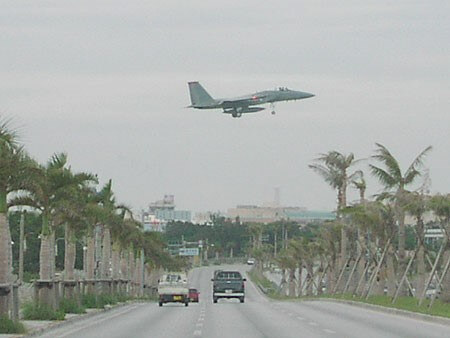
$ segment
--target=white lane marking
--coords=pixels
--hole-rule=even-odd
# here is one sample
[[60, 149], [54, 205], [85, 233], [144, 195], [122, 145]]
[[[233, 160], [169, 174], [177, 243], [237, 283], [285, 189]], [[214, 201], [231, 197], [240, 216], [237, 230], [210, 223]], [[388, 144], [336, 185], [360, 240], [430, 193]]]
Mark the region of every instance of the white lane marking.
[[202, 335], [202, 331], [201, 330], [197, 330], [195, 331], [194, 332], [194, 336], [201, 336]]
[[302, 320], [304, 320], [304, 318], [299, 316], [297, 316], [297, 319]]
[[204, 317], [200, 317], [199, 316], [198, 321], [204, 321]]
[[312, 326], [318, 326], [318, 324], [314, 322], [309, 322], [308, 324]]
[[322, 330], [328, 333], [332, 334], [337, 333], [335, 331], [328, 329], [324, 329]]

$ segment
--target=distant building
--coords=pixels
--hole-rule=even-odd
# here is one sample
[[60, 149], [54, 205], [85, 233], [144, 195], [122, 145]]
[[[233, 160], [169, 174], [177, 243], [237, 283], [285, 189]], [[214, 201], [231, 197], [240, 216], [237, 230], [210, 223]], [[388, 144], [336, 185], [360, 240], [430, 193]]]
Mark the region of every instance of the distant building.
[[165, 195], [163, 199], [149, 204], [148, 210], [142, 212], [142, 222], [144, 226], [144, 231], [164, 231], [166, 226], [168, 222], [173, 221], [179, 221], [190, 222], [192, 218], [191, 211], [185, 210], [176, 210], [175, 208], [174, 195]]
[[199, 212], [195, 213], [195, 214], [192, 221], [195, 224], [205, 224], [212, 225], [212, 220], [213, 216], [225, 216], [226, 218], [226, 215], [224, 215], [220, 212], [214, 212], [209, 211], [205, 212]]
[[264, 206], [247, 205], [238, 205], [237, 207], [228, 209], [227, 217], [232, 219], [239, 217], [240, 221], [245, 222], [272, 223], [283, 219], [295, 221], [303, 223], [314, 221], [322, 221], [335, 219], [335, 214], [331, 212], [321, 211], [310, 211], [305, 208], [301, 207]]
[[253, 205], [239, 205], [235, 208], [230, 208], [227, 213], [227, 217], [231, 219], [239, 218], [241, 222], [250, 222], [269, 223], [274, 222], [283, 218], [283, 214], [281, 208], [265, 207], [261, 207]]
[[285, 208], [284, 213], [287, 219], [303, 223], [315, 221], [327, 221], [336, 219], [336, 214], [334, 212], [324, 211], [300, 210], [296, 210], [289, 208]]

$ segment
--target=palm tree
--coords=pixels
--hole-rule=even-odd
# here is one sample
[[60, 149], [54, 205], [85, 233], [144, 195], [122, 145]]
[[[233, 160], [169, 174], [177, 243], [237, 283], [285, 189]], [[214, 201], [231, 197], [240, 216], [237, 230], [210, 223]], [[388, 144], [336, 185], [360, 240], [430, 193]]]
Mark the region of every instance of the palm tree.
[[81, 240], [88, 229], [90, 224], [89, 220], [88, 206], [89, 208], [89, 196], [92, 192], [92, 188], [87, 186], [74, 186], [66, 188], [70, 191], [67, 199], [61, 201], [54, 215], [54, 222], [56, 226], [63, 225], [65, 230], [65, 246], [64, 269], [64, 295], [67, 299], [73, 297], [75, 284], [73, 282], [75, 277], [74, 272], [76, 252], [76, 241]]
[[[28, 188], [28, 194], [25, 196], [19, 196], [10, 202], [15, 205], [26, 205], [34, 208], [40, 211], [42, 215], [42, 220], [40, 258], [40, 280], [47, 283], [52, 281], [54, 276], [54, 246], [55, 224], [54, 214], [63, 207], [71, 195], [71, 187], [80, 186], [92, 181], [96, 179], [92, 175], [84, 173], [73, 174], [67, 166], [67, 154], [63, 153], [59, 153], [52, 156], [45, 166], [41, 166], [34, 172], [33, 179]], [[39, 301], [46, 303], [53, 306], [49, 293], [47, 288], [43, 288], [41, 294]]]
[[[443, 259], [442, 261], [444, 266], [443, 269], [450, 258], [450, 194], [445, 195], [436, 195], [431, 198], [429, 205], [430, 208], [438, 218], [441, 224], [444, 231], [444, 237], [445, 249]], [[450, 303], [450, 268], [442, 278], [442, 283], [443, 287], [441, 291], [440, 299], [446, 303]]]
[[384, 187], [384, 193], [380, 195], [380, 199], [389, 197], [394, 200], [398, 224], [398, 247], [399, 261], [401, 270], [405, 270], [405, 242], [406, 238], [405, 229], [405, 213], [404, 208], [405, 198], [407, 191], [407, 187], [414, 183], [422, 174], [420, 170], [423, 166], [423, 161], [426, 155], [431, 151], [432, 147], [428, 146], [415, 158], [406, 171], [403, 173], [397, 160], [383, 144], [376, 143], [377, 146], [376, 153], [372, 158], [382, 163], [385, 167], [383, 168], [370, 164], [372, 174], [377, 178]]
[[[347, 188], [349, 184], [360, 172], [356, 172], [351, 174], [348, 173], [349, 168], [359, 161], [354, 159], [354, 154], [344, 155], [336, 151], [329, 151], [328, 153], [324, 154], [315, 159], [315, 163], [308, 166], [315, 171], [324, 178], [324, 179], [333, 189], [337, 190], [337, 198], [338, 202], [337, 207], [337, 215], [339, 219], [341, 216], [341, 211], [347, 206]], [[342, 226], [341, 235], [340, 269], [342, 269], [346, 261], [347, 253], [347, 237], [346, 228]]]
[[[10, 193], [24, 189], [27, 184], [27, 177], [28, 171], [36, 164], [28, 156], [23, 149], [18, 143], [18, 138], [17, 134], [10, 126], [9, 120], [0, 119], [0, 284], [9, 284], [11, 281], [11, 268], [12, 264], [11, 243], [11, 236], [7, 218], [8, 206], [7, 198]], [[6, 288], [1, 294], [0, 299], [0, 316], [8, 313], [8, 293], [10, 289]]]
[[324, 256], [328, 258], [328, 262], [326, 290], [330, 295], [335, 287], [336, 279], [336, 274], [338, 266], [339, 266], [338, 261], [338, 244], [340, 240], [340, 236], [342, 233], [341, 228], [344, 226], [338, 221], [331, 222], [327, 222], [322, 225], [319, 234], [319, 239], [321, 247], [323, 248]]
[[411, 193], [406, 196], [405, 210], [412, 216], [416, 219], [416, 225], [415, 229], [417, 241], [417, 277], [416, 290], [415, 294], [416, 298], [420, 298], [424, 289], [426, 276], [425, 275], [426, 272], [425, 267], [425, 235], [424, 214], [429, 210], [428, 203], [429, 197], [419, 193]]
[[[364, 253], [366, 250], [366, 246], [365, 233], [369, 238], [369, 234], [367, 231], [363, 231], [358, 225], [357, 228], [357, 241], [359, 244], [357, 248], [357, 254], [360, 258], [357, 269], [356, 279], [359, 280], [364, 272], [366, 264], [366, 258]], [[354, 187], [359, 191], [360, 198], [359, 205], [365, 205], [366, 201], [365, 194], [367, 187], [366, 181], [364, 177], [364, 173], [362, 171], [358, 171], [356, 176], [351, 182]]]
[[[112, 180], [109, 180], [99, 192], [97, 195], [98, 202], [104, 213], [104, 217], [101, 224], [103, 232], [102, 259], [100, 274], [102, 279], [108, 279], [112, 277], [112, 273], [114, 273], [114, 277], [120, 277], [120, 247], [118, 243], [121, 231], [119, 230], [123, 225], [123, 221], [128, 214], [132, 218], [131, 210], [127, 206], [117, 204], [114, 195], [112, 188]], [[115, 231], [113, 236], [111, 236], [111, 231]], [[111, 245], [112, 242], [116, 242], [116, 244]]]
[[[295, 271], [298, 265], [298, 261], [295, 258], [295, 254], [291, 248], [283, 248], [275, 260], [278, 264], [282, 272], [282, 277], [280, 287], [280, 293], [285, 297], [287, 292], [289, 296], [295, 296]], [[286, 280], [286, 269], [289, 273], [288, 282]]]

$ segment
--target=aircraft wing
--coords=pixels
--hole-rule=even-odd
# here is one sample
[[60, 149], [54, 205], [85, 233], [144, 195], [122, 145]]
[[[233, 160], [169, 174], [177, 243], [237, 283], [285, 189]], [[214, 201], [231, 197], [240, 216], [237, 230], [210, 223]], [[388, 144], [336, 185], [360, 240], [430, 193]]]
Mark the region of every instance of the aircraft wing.
[[220, 104], [224, 107], [235, 107], [246, 106], [256, 104], [254, 105], [261, 103], [261, 100], [265, 98], [267, 96], [265, 95], [247, 95], [249, 96], [244, 96], [233, 99], [224, 99], [220, 101]]

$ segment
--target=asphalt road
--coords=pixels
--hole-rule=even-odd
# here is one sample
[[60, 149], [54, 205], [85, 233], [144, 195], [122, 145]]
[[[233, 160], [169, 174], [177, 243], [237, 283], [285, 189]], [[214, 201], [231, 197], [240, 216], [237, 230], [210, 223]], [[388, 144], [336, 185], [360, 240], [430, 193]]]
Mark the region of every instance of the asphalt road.
[[[205, 337], [209, 338], [264, 337], [356, 337], [360, 338], [379, 337], [450, 337], [450, 326], [442, 325], [347, 305], [329, 302], [279, 302], [266, 299], [249, 280], [246, 286], [246, 299], [244, 304], [240, 304], [238, 300], [221, 300], [215, 305], [212, 301], [211, 278], [215, 267], [205, 267], [193, 270], [189, 283], [201, 291], [199, 304], [192, 303], [187, 307], [180, 304], [165, 304], [162, 308], [156, 303], [140, 303], [117, 308], [61, 327], [48, 332], [40, 337], [106, 337], [110, 338], [127, 337], [155, 337], [168, 338], [191, 337], [196, 338]], [[242, 266], [229, 268], [245, 271], [246, 267]]]

